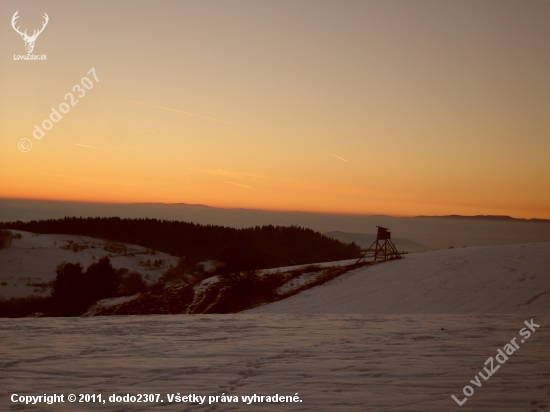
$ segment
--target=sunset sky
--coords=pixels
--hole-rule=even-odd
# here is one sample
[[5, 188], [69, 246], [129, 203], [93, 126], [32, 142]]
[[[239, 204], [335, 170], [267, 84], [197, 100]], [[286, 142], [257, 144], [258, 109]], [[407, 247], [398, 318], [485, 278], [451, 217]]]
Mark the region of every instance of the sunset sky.
[[[204, 1], [19, 1], [1, 0], [0, 13], [0, 197], [101, 202], [129, 202], [199, 203], [214, 206], [343, 213], [401, 215], [494, 214], [528, 218], [550, 218], [550, 0], [446, 1], [299, 1]], [[33, 135], [34, 125], [40, 125], [86, 75], [94, 85], [39, 141]], [[41, 27], [46, 12], [50, 22], [36, 40], [33, 55], [47, 54], [47, 61], [14, 61], [14, 55], [26, 55], [25, 43], [10, 24], [16, 10], [20, 29], [30, 34]], [[33, 148], [26, 153], [18, 149], [20, 139], [29, 139]], [[100, 82], [87, 73], [93, 67]]]

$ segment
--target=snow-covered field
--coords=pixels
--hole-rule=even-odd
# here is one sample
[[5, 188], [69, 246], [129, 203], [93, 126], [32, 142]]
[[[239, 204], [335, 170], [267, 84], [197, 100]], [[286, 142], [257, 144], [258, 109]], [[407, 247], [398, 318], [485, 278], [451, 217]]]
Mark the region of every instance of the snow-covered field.
[[[2, 354], [0, 361], [0, 410], [73, 411], [96, 410], [125, 411], [153, 410], [280, 411], [412, 411], [420, 412], [462, 410], [483, 411], [540, 411], [550, 408], [550, 296], [549, 292], [550, 243], [524, 245], [454, 249], [410, 255], [401, 260], [363, 268], [290, 298], [244, 313], [228, 315], [186, 315], [66, 318], [0, 319]], [[102, 405], [84, 403], [26, 406], [9, 401], [13, 393], [22, 395], [65, 394], [102, 394], [105, 400], [111, 395], [161, 394], [162, 403], [144, 404], [107, 403]], [[489, 359], [514, 338], [519, 347], [488, 380], [474, 379]], [[296, 395], [303, 402], [243, 404], [241, 396]], [[195, 394], [207, 397], [204, 405], [169, 404], [167, 394]], [[222, 395], [239, 396], [239, 402], [208, 404], [208, 396]], [[540, 327], [527, 339], [518, 334], [532, 318]], [[451, 397], [464, 400], [463, 389], [467, 384], [474, 392], [461, 408]]]
[[[22, 239], [12, 239], [12, 245], [5, 249], [0, 250], [0, 296], [7, 298], [28, 296], [32, 294], [39, 295], [46, 295], [50, 294], [50, 287], [45, 284], [56, 279], [56, 268], [61, 262], [74, 263], [80, 262], [84, 268], [97, 261], [104, 256], [109, 256], [113, 267], [118, 268], [124, 267], [134, 272], [141, 273], [145, 281], [154, 283], [170, 265], [176, 265], [179, 258], [158, 251], [153, 255], [146, 248], [134, 245], [115, 243], [95, 238], [80, 236], [53, 234], [33, 234], [29, 232], [10, 230], [14, 234], [20, 234]], [[163, 261], [155, 267], [153, 261]]]
[[250, 310], [249, 313], [321, 314], [400, 314], [404, 313], [427, 314], [492, 314], [515, 313], [550, 313], [550, 242], [532, 244], [476, 247], [444, 250], [405, 255], [407, 258], [366, 267], [350, 272], [332, 281], [284, 300]]
[[[484, 362], [518, 334], [526, 317], [510, 315], [308, 315], [235, 314], [231, 315], [181, 315], [126, 317], [54, 319], [50, 318], [0, 320], [0, 337], [2, 344], [0, 410], [67, 411], [103, 410], [118, 411], [168, 410], [267, 411], [396, 411], [435, 412], [461, 410], [450, 395], [463, 399], [462, 390], [484, 366]], [[484, 381], [461, 409], [479, 411], [529, 411], [550, 406], [550, 364], [548, 354], [550, 346], [550, 315], [534, 316], [540, 327], [489, 380]], [[155, 404], [65, 404], [26, 406], [10, 403], [9, 394], [29, 395], [52, 394], [101, 394], [105, 397], [115, 394], [159, 393], [164, 403]], [[298, 394], [302, 403], [268, 404], [219, 403], [210, 405], [168, 404], [167, 394], [181, 394], [246, 396], [256, 394], [265, 396]]]

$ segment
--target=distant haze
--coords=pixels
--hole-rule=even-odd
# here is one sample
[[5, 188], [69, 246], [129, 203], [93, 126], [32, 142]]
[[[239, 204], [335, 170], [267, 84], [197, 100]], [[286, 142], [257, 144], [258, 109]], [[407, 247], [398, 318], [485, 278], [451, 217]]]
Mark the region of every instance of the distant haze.
[[96, 217], [118, 216], [124, 218], [151, 218], [186, 221], [202, 224], [210, 224], [241, 228], [259, 225], [298, 225], [322, 232], [340, 231], [352, 233], [375, 234], [377, 225], [390, 228], [393, 238], [404, 238], [425, 245], [431, 249], [454, 247], [523, 243], [550, 241], [550, 222], [546, 221], [539, 222], [508, 219], [491, 219], [440, 217], [401, 217], [362, 215], [347, 215], [298, 212], [281, 212], [247, 209], [234, 209], [216, 208], [203, 205], [171, 204], [108, 204], [0, 199], [0, 221], [56, 219], [67, 216]]

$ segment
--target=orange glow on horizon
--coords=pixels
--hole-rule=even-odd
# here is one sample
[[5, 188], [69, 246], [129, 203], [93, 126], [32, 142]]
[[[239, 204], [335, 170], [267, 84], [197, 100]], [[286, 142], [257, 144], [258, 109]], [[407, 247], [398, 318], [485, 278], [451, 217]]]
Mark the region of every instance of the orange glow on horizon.
[[[213, 207], [360, 215], [508, 215], [513, 217], [550, 219], [550, 76], [549, 21], [550, 3], [511, 3], [503, 10], [493, 3], [448, 2], [439, 4], [401, 2], [398, 8], [385, 1], [301, 3], [270, 1], [260, 3], [216, 2], [216, 10], [201, 2], [146, 2], [138, 9], [130, 1], [104, 2], [90, 9], [88, 1], [76, 0], [69, 6], [53, 3], [48, 5], [49, 24], [36, 43], [35, 53], [49, 55], [46, 61], [9, 60], [23, 49], [21, 37], [8, 26], [0, 46], [0, 55], [7, 59], [0, 67], [0, 198], [11, 198], [106, 203], [172, 203], [205, 204]], [[39, 140], [33, 134], [67, 98], [68, 92], [77, 96], [78, 104], [63, 112]], [[41, 18], [32, 3], [20, 6], [20, 15]], [[31, 141], [33, 149], [24, 153], [17, 148], [22, 138]], [[13, 15], [12, 5], [0, 3], [1, 15]]]

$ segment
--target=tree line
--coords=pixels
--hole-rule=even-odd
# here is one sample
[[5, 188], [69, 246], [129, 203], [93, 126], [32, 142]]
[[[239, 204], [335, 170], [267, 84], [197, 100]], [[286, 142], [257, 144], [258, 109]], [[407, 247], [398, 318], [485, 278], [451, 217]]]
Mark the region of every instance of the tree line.
[[46, 234], [66, 234], [87, 236], [106, 239], [111, 241], [138, 245], [177, 256], [185, 256], [186, 260], [198, 262], [202, 260], [217, 259], [225, 262], [235, 270], [259, 269], [356, 258], [360, 256], [360, 248], [356, 243], [347, 244], [331, 238], [307, 228], [292, 226], [283, 227], [270, 225], [241, 229], [212, 225], [202, 225], [188, 222], [150, 219], [125, 219], [117, 217], [96, 218], [64, 217], [66, 218], [24, 222], [20, 221], [0, 223], [0, 229], [11, 229]]

